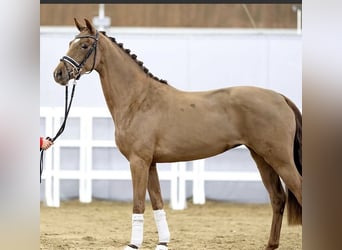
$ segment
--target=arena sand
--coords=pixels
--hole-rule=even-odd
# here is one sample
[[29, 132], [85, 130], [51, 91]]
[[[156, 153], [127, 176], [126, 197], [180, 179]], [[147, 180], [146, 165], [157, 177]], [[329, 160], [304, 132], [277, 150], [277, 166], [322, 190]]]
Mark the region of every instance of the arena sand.
[[[263, 250], [268, 240], [272, 213], [270, 204], [258, 205], [207, 201], [205, 205], [194, 205], [188, 200], [186, 210], [171, 210], [167, 202], [165, 208], [171, 234], [170, 250], [219, 250], [223, 249], [246, 250]], [[81, 203], [77, 200], [62, 202], [60, 208], [50, 208], [41, 202], [40, 227], [40, 250], [72, 250], [77, 249], [102, 250], [123, 249], [130, 239], [132, 203], [101, 201], [96, 200], [88, 204]], [[280, 250], [293, 250], [302, 249], [302, 226], [288, 226], [285, 211], [280, 242]], [[144, 242], [141, 250], [154, 249], [158, 239], [150, 203], [147, 201], [145, 214], [144, 235]]]

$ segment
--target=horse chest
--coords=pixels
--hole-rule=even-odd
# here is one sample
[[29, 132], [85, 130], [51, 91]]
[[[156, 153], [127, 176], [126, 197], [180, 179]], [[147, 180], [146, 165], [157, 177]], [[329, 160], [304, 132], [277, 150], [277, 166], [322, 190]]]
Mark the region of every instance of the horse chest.
[[131, 129], [116, 129], [115, 134], [115, 138], [116, 144], [121, 153], [129, 160], [130, 156], [135, 155], [140, 155], [142, 156], [151, 155], [152, 146], [150, 142], [152, 141], [143, 133], [140, 130], [136, 129], [137, 130]]
[[127, 157], [129, 155], [130, 147], [132, 140], [132, 138], [124, 131], [117, 129], [115, 131], [115, 141], [117, 146], [121, 152], [123, 154]]

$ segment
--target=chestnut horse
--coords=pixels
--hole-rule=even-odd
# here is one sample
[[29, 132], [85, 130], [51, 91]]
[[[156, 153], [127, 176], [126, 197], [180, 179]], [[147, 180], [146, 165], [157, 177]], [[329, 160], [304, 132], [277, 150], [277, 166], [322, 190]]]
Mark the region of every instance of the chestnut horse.
[[[132, 54], [113, 38], [107, 36], [104, 32], [99, 32], [86, 18], [83, 25], [75, 19], [75, 24], [80, 33], [71, 41], [66, 55], [60, 61], [54, 72], [54, 80], [64, 86], [72, 79], [79, 79], [81, 75], [96, 70], [99, 74], [105, 99], [115, 125], [115, 140], [120, 152], [129, 160], [133, 187], [133, 204], [131, 242], [124, 249], [138, 249], [142, 246], [146, 190], [148, 190], [160, 239], [155, 249], [168, 249], [170, 235], [164, 210], [156, 163], [183, 161], [189, 161], [216, 155], [239, 145], [246, 145], [256, 163], [264, 184], [269, 194], [273, 212], [271, 231], [266, 249], [278, 249], [284, 208], [287, 200], [289, 224], [302, 224], [302, 162], [301, 158], [302, 138], [302, 116], [297, 107], [286, 97], [271, 90], [248, 86], [233, 87], [201, 92], [187, 92], [176, 89], [153, 75], [136, 59], [136, 55]], [[285, 183], [287, 192], [284, 191], [281, 180]]]

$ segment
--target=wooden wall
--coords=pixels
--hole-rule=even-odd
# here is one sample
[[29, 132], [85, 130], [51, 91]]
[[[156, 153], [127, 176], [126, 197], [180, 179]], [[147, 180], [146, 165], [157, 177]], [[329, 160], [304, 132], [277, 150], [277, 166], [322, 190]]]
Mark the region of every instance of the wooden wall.
[[[105, 4], [105, 15], [110, 17], [112, 26], [154, 27], [216, 27], [239, 28], [253, 28], [252, 24], [242, 4]], [[99, 4], [40, 4], [40, 22], [42, 26], [56, 26], [73, 25], [73, 17], [82, 18], [86, 17], [90, 19], [98, 15]], [[256, 28], [296, 28], [297, 22], [297, 14], [292, 8], [293, 4], [246, 4], [248, 9], [255, 22]]]

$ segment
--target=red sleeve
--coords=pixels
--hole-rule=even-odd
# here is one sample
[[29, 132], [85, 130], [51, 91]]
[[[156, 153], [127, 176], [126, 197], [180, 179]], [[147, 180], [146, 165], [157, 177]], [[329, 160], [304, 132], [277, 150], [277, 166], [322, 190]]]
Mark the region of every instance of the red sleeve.
[[41, 138], [40, 136], [40, 148], [42, 148], [43, 140], [42, 136]]

